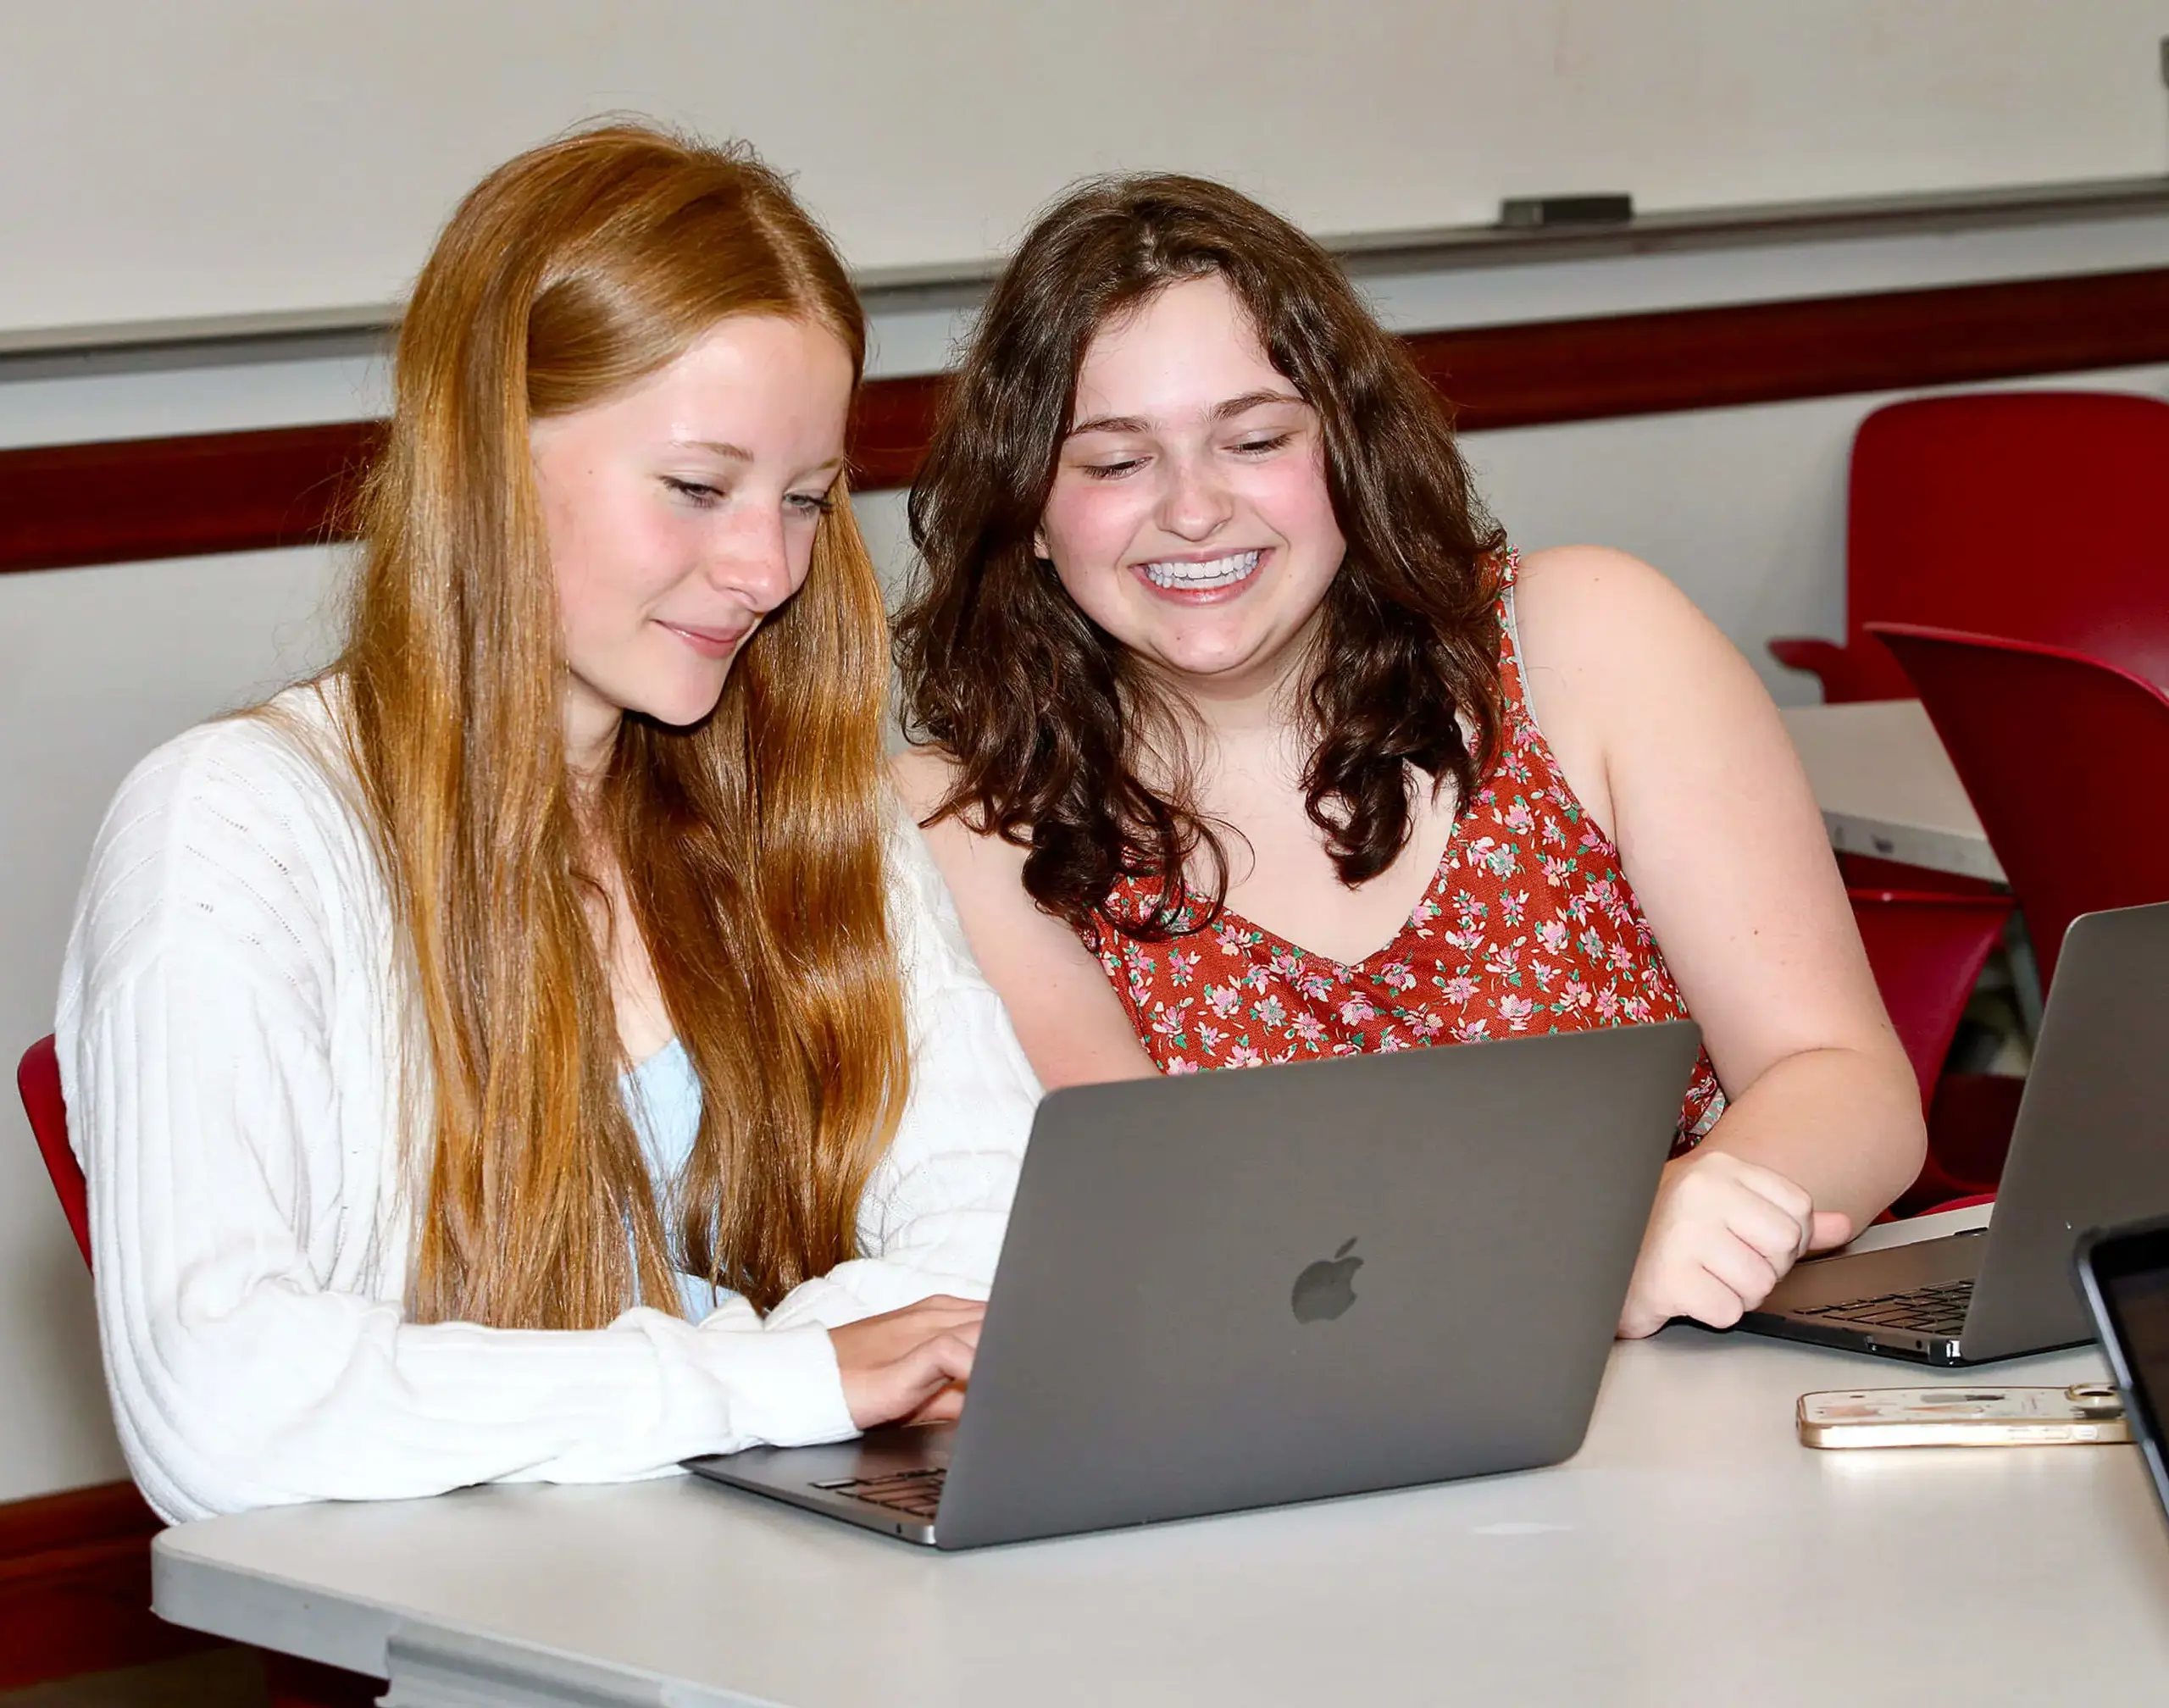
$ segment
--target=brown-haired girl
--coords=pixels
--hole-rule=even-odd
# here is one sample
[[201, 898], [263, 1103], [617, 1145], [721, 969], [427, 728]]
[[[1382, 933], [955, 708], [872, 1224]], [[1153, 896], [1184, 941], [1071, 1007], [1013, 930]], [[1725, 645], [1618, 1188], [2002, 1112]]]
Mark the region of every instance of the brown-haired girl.
[[1707, 1038], [1620, 1327], [1639, 1335], [1678, 1314], [1730, 1324], [1806, 1250], [1839, 1243], [1911, 1180], [1924, 1146], [1917, 1090], [1873, 988], [1814, 806], [1768, 698], [1737, 652], [1654, 570], [1621, 552], [1578, 546], [1517, 557], [1478, 507], [1438, 400], [1319, 246], [1239, 192], [1195, 179], [1154, 175], [1086, 183], [1037, 223], [996, 285], [946, 406], [911, 507], [927, 577], [900, 634], [909, 719], [928, 746], [900, 763], [984, 963], [1049, 1085], [1694, 1015]]
[[71, 1131], [89, 1175], [97, 1290], [118, 1425], [138, 1482], [169, 1517], [315, 1498], [414, 1496], [491, 1478], [605, 1479], [652, 1474], [696, 1453], [833, 1439], [879, 1422], [954, 1413], [991, 1271], [1036, 1085], [883, 767], [884, 611], [844, 491], [844, 429], [865, 348], [863, 315], [835, 254], [779, 179], [747, 156], [619, 127], [574, 136], [501, 168], [456, 213], [417, 285], [400, 334], [392, 430], [363, 502], [364, 555], [344, 656], [326, 674], [161, 748], [124, 784], [94, 851], [64, 974], [58, 1034]]

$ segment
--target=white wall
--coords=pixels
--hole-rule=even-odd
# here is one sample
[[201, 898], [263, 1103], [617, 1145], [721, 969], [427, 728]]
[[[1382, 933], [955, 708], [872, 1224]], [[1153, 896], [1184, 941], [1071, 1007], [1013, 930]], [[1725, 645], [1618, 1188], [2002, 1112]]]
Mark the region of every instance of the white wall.
[[[393, 293], [455, 186], [499, 155], [596, 104], [642, 105], [744, 129], [807, 174], [863, 263], [990, 251], [1056, 183], [1127, 154], [1120, 116], [1180, 92], [1195, 104], [1195, 151], [1160, 162], [1279, 185], [1283, 201], [1330, 226], [1416, 224], [1478, 217], [1498, 192], [1606, 184], [1629, 157], [1665, 168], [1627, 186], [1698, 202], [2159, 169], [2165, 149], [2152, 37], [2169, 32], [2169, 1], [1830, 0], [1506, 0], [1349, 8], [1112, 0], [1088, 10], [935, 6], [854, 8], [915, 110], [808, 114], [782, 67], [823, 61], [844, 14], [824, 0], [791, 8], [534, 3], [496, 77], [478, 74], [492, 6], [43, 3], [0, 0], [0, 157], [40, 165], [0, 179], [0, 324], [341, 302]], [[202, 716], [244, 702], [324, 656], [336, 554], [291, 552], [0, 577], [0, 1059], [49, 1028], [58, 961], [83, 855], [112, 788], [151, 746]], [[1760, 655], [1772, 633], [1837, 632], [1841, 614], [1843, 464], [1853, 427], [1877, 399], [1852, 398], [1478, 435], [1467, 446], [1493, 507], [1523, 546], [1594, 539], [1640, 552], [1675, 576], [1791, 699], [1808, 691]], [[1386, 317], [1405, 330], [2169, 263], [2169, 219], [1406, 276], [1371, 281]], [[0, 1095], [0, 1500], [116, 1476], [83, 1276], [11, 1095]], [[0, 367], [0, 446], [341, 419], [382, 409], [381, 364], [352, 359], [9, 381]], [[1360, 48], [1382, 19], [1422, 36], [1440, 89], [1416, 127], [1336, 88], [1306, 88], [1315, 25]], [[925, 371], [945, 362], [957, 317], [929, 313], [876, 324], [877, 372]], [[892, 578], [905, 564], [900, 495], [873, 496], [863, 519]], [[324, 187], [272, 246], [252, 223], [302, 177]], [[661, 38], [693, 44], [658, 81], [626, 57]], [[1018, 165], [1015, 126], [986, 121], [1001, 103], [1033, 115], [1035, 158]], [[1059, 16], [1062, 72], [996, 49], [1051, 41]], [[2169, 393], [2169, 369], [2077, 380]], [[808, 127], [856, 139], [816, 175]], [[1301, 179], [1322, 139], [1341, 151], [1334, 184]], [[946, 112], [929, 93], [962, 80], [990, 105]], [[770, 14], [806, 30], [807, 44], [776, 56]], [[567, 42], [592, 48], [583, 81], [566, 82]], [[848, 165], [856, 157], [893, 174], [880, 196]], [[1379, 53], [1380, 75], [1407, 80], [1398, 54]], [[974, 13], [992, 19], [981, 42], [959, 30]]]
[[1505, 195], [1623, 189], [1651, 209], [2155, 172], [2169, 163], [2169, 119], [2156, 64], [2169, 0], [1109, 0], [1018, 4], [1016, 0], [0, 0], [0, 158], [24, 167], [0, 175], [0, 234], [36, 266], [0, 266], [0, 329], [328, 307], [396, 297], [456, 197], [491, 164], [587, 115], [626, 107], [751, 139], [790, 169], [862, 267], [951, 263], [996, 253], [1063, 180], [1092, 169], [1171, 164], [1235, 180], [1324, 233], [1483, 221]]

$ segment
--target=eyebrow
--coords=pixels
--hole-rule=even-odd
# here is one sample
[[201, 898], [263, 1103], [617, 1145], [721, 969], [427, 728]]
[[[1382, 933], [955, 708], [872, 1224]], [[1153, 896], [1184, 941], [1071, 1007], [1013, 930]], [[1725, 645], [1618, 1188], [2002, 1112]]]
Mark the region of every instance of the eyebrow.
[[[1293, 393], [1270, 388], [1251, 391], [1215, 404], [1208, 413], [1208, 419], [1214, 422], [1224, 421], [1268, 404], [1302, 405], [1304, 400]], [[1080, 423], [1070, 429], [1066, 438], [1096, 432], [1142, 434], [1150, 431], [1150, 422], [1140, 416], [1101, 416]]]
[[[752, 452], [738, 446], [727, 442], [701, 440], [674, 439], [671, 443], [677, 448], [707, 451], [729, 460], [747, 463], [756, 460]], [[840, 470], [848, 459], [841, 453], [806, 471], [808, 474], [833, 474]]]

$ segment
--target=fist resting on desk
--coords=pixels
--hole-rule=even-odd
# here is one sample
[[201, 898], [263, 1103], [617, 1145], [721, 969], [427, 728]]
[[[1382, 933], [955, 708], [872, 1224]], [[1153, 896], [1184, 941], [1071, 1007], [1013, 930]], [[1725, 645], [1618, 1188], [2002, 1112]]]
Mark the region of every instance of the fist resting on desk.
[[1800, 1256], [1843, 1245], [1854, 1233], [1850, 1217], [1839, 1212], [1816, 1210], [1808, 1191], [1781, 1173], [1721, 1151], [1706, 1149], [1674, 1159], [1664, 1169], [1619, 1323], [1621, 1338], [1645, 1338], [1676, 1317], [1689, 1317], [1716, 1328], [1729, 1328], [1762, 1301]]

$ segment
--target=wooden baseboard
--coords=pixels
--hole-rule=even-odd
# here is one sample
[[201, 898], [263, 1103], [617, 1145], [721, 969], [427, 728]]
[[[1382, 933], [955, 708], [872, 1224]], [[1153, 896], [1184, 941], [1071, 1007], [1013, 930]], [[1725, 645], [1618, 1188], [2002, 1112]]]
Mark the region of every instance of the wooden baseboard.
[[150, 1542], [162, 1525], [130, 1483], [117, 1482], [0, 1506], [0, 1689], [168, 1659], [214, 1645], [216, 1639], [164, 1623], [150, 1609]]
[[[122, 1481], [0, 1505], [0, 1691], [148, 1664], [225, 1644], [221, 1639], [167, 1623], [151, 1611], [151, 1540], [164, 1526], [131, 1483]], [[381, 1681], [266, 1651], [263, 1658], [272, 1708], [356, 1708], [375, 1702], [384, 1688]]]

